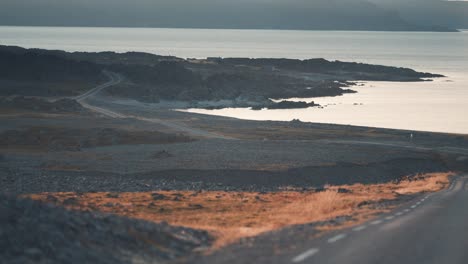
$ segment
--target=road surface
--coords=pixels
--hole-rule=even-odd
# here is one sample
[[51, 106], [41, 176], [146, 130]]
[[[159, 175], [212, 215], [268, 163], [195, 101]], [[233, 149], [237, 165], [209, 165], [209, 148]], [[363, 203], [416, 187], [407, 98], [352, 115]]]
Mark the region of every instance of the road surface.
[[122, 76], [116, 73], [104, 70], [103, 73], [105, 75], [109, 78], [109, 81], [94, 88], [88, 91], [81, 95], [71, 98], [79, 102], [82, 102], [89, 97], [95, 95], [105, 88], [118, 84], [123, 80]]
[[449, 189], [432, 195], [423, 196], [404, 207], [359, 226], [333, 233], [302, 245], [302, 249], [289, 256], [290, 263], [351, 264], [443, 264], [468, 264], [468, 176], [463, 176], [455, 180]]

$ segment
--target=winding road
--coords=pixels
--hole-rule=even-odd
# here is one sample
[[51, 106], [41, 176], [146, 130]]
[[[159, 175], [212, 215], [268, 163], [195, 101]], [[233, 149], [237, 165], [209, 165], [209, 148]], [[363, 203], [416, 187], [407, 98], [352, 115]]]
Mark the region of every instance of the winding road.
[[423, 264], [461, 264], [468, 263], [468, 175], [455, 179], [449, 189], [432, 195], [423, 196], [404, 207], [359, 226], [333, 233], [321, 238], [313, 240], [302, 246], [301, 250], [290, 256], [290, 263], [351, 264]]
[[101, 91], [106, 88], [116, 85], [122, 82], [124, 78], [119, 74], [105, 70], [104, 69], [103, 74], [109, 78], [109, 81], [94, 88], [88, 91], [81, 95], [72, 98], [81, 104], [85, 108], [90, 110], [112, 118], [128, 118], [161, 125], [165, 126], [169, 128], [178, 132], [183, 132], [196, 137], [216, 138], [225, 139], [235, 139], [230, 137], [194, 128], [173, 122], [156, 118], [149, 118], [140, 116], [123, 114], [119, 112], [94, 105], [92, 105], [85, 100], [96, 95]]
[[122, 82], [123, 78], [122, 76], [116, 73], [105, 70], [103, 70], [103, 74], [107, 76], [109, 79], [109, 81], [94, 88], [78, 96], [71, 98], [79, 102], [82, 102], [89, 97], [95, 95], [105, 88], [118, 84]]

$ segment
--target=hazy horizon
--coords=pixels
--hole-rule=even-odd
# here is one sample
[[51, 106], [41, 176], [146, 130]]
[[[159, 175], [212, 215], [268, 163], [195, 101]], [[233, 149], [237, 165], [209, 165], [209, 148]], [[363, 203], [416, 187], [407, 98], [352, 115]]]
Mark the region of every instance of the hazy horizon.
[[440, 31], [451, 29], [468, 28], [468, 4], [464, 1], [413, 0], [409, 1], [371, 0], [319, 0], [315, 1], [295, 0], [286, 2], [279, 0], [229, 1], [202, 0], [196, 2], [185, 0], [161, 0], [157, 1], [139, 0], [131, 2], [120, 0], [103, 0], [93, 1], [87, 0], [66, 2], [53, 0], [4, 0], [0, 5], [0, 25], [21, 26], [75, 26], [98, 27], [147, 27], [170, 28], [210, 28], [243, 29], [289, 29], [322, 30], [339, 30]]

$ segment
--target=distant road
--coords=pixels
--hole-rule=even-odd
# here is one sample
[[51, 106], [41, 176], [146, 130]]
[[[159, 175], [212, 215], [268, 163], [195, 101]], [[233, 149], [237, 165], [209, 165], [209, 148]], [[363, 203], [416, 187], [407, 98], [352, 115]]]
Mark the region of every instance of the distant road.
[[301, 245], [302, 249], [290, 257], [289, 263], [352, 264], [439, 264], [443, 263], [458, 264], [468, 263], [468, 176], [463, 176], [455, 180], [449, 189], [432, 195], [425, 195], [405, 206], [362, 225], [334, 233], [316, 240], [312, 240], [305, 245]]
[[116, 73], [104, 70], [103, 73], [104, 74], [109, 78], [109, 81], [90, 90], [81, 95], [71, 98], [79, 102], [81, 102], [87, 98], [94, 95], [98, 93], [102, 90], [108, 87], [118, 84], [123, 80], [122, 76]]
[[108, 71], [102, 71], [109, 79], [109, 81], [90, 90], [81, 95], [77, 96], [73, 98], [78, 102], [85, 108], [112, 118], [129, 118], [147, 122], [159, 124], [167, 127], [176, 131], [183, 132], [193, 136], [212, 138], [231, 139], [235, 139], [230, 137], [229, 137], [206, 131], [194, 128], [188, 127], [184, 125], [156, 118], [148, 118], [140, 116], [123, 114], [116, 111], [93, 105], [85, 101], [90, 97], [94, 96], [104, 89], [118, 84], [122, 82], [123, 78], [120, 74]]

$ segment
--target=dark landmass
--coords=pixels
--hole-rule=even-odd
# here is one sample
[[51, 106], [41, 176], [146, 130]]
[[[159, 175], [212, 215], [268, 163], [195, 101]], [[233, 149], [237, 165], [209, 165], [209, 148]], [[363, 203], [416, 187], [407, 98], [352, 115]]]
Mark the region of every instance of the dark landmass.
[[[213, 239], [207, 232], [188, 228], [176, 227], [163, 223], [158, 224], [149, 222], [93, 212], [77, 212], [39, 202], [0, 195], [0, 259], [9, 263], [109, 263], [154, 263], [154, 260], [158, 263], [172, 261], [195, 254], [194, 249], [207, 247], [212, 243]], [[73, 199], [68, 202], [72, 203]]]
[[[298, 101], [291, 101], [285, 100], [278, 102], [271, 100], [264, 100], [266, 101], [262, 104], [259, 103], [254, 105], [248, 103], [242, 104], [240, 102], [232, 106], [241, 107], [249, 107], [253, 110], [272, 109], [299, 109], [313, 107], [320, 107], [320, 105], [313, 102], [309, 103], [302, 101], [296, 102]], [[227, 106], [222, 104], [206, 106], [197, 104], [194, 106], [209, 110], [223, 109]]]
[[349, 81], [361, 80], [388, 81], [420, 81], [424, 78], [441, 77], [441, 75], [425, 73], [420, 73], [410, 69], [362, 64], [358, 63], [332, 62], [322, 59], [301, 60], [283, 59], [231, 59], [214, 58], [205, 60], [189, 60], [181, 62], [164, 61], [152, 66], [144, 65], [130, 67], [126, 65], [116, 65], [110, 70], [124, 74], [131, 81], [123, 85], [112, 87], [106, 91], [111, 95], [129, 97], [145, 102], [178, 101], [191, 102], [190, 107], [237, 107], [260, 106], [272, 103], [268, 99], [299, 98], [305, 98], [325, 96], [336, 96], [354, 92], [349, 87], [355, 84]]
[[255, 107], [250, 108], [253, 110], [271, 109], [296, 109], [314, 107], [321, 106], [313, 102], [309, 103], [302, 101], [297, 102], [295, 101], [289, 101], [285, 100], [287, 101], [274, 102], [270, 105]]
[[28, 50], [16, 47], [0, 46], [0, 56], [3, 72], [0, 76], [0, 82], [4, 82], [0, 91], [1, 95], [19, 94], [24, 95], [59, 96], [73, 95], [88, 88], [90, 84], [102, 79], [101, 71], [105, 69], [125, 76], [125, 81], [104, 91], [109, 95], [134, 99], [144, 102], [184, 102], [186, 107], [218, 108], [227, 107], [253, 107], [258, 108], [267, 106], [283, 108], [288, 104], [273, 104], [270, 99], [303, 98], [326, 96], [336, 96], [354, 92], [349, 87], [353, 86], [357, 80], [388, 81], [422, 81], [426, 78], [442, 77], [442, 75], [417, 72], [412, 69], [317, 59], [304, 60], [286, 59], [213, 58], [203, 60], [168, 57], [135, 52], [121, 54], [109, 52], [95, 53], [72, 53], [33, 49]]
[[58, 50], [34, 49], [36, 48], [27, 49], [15, 46], [4, 46], [0, 45], [0, 51], [5, 52], [12, 53], [16, 55], [24, 55], [28, 53], [33, 53], [46, 56], [55, 56], [70, 60], [90, 62], [96, 64], [108, 65], [115, 64], [121, 64], [152, 65], [161, 60], [179, 61], [183, 61], [183, 59], [171, 56], [163, 56], [154, 54], [139, 52], [134, 52], [118, 53], [109, 51], [107, 52], [69, 52]]
[[[75, 95], [92, 87], [105, 80], [101, 73], [101, 67], [92, 63], [71, 60], [50, 54], [42, 54], [32, 51], [23, 50], [18, 48], [2, 47], [0, 50], [0, 95], [8, 95], [17, 94], [33, 96], [48, 96]], [[13, 52], [10, 50], [21, 50], [22, 53]]]

